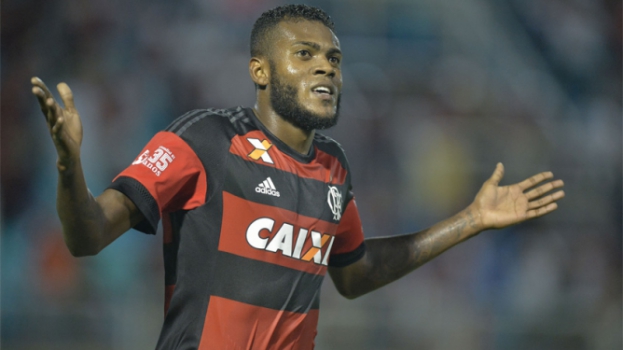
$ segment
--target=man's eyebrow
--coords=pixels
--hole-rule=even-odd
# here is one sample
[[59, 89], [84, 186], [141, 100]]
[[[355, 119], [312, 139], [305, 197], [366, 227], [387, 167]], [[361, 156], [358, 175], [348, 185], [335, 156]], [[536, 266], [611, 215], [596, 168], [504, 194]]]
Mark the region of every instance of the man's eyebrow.
[[[321, 46], [317, 43], [305, 41], [298, 41], [293, 44], [293, 46], [300, 45], [308, 46], [313, 48], [316, 50], [320, 50]], [[330, 48], [327, 53], [328, 55], [335, 54], [342, 54], [341, 50], [337, 48]]]
[[341, 50], [337, 48], [332, 48], [328, 50], [327, 55], [339, 54], [340, 55], [342, 54]]
[[304, 41], [298, 41], [293, 44], [293, 46], [296, 45], [300, 45], [309, 46], [317, 50], [321, 49], [320, 48], [320, 45], [316, 43], [312, 42]]

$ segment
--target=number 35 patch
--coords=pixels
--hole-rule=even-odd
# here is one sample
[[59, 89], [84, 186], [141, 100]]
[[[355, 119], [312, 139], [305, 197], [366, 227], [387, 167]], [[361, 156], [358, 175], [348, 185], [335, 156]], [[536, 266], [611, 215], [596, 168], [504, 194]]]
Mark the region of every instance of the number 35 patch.
[[150, 156], [150, 150], [145, 150], [136, 160], [132, 162], [132, 165], [143, 164], [148, 168], [157, 176], [159, 176], [167, 169], [168, 165], [174, 161], [175, 157], [171, 151], [167, 148], [163, 146], [159, 146]]

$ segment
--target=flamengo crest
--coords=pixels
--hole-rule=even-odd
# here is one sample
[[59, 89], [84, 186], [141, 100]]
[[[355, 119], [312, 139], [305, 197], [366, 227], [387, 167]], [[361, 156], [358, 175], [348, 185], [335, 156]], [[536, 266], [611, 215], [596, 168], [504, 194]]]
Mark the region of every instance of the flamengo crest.
[[341, 220], [342, 206], [342, 196], [337, 187], [333, 186], [329, 186], [328, 196], [327, 198], [328, 204], [333, 214], [333, 219], [337, 221]]

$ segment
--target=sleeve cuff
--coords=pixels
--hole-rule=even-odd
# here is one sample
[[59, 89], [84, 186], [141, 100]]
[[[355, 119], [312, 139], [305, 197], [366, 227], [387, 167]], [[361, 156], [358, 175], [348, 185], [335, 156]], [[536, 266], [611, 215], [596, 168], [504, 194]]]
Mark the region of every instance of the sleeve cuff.
[[357, 248], [350, 252], [346, 253], [331, 255], [329, 259], [329, 267], [345, 267], [357, 261], [363, 257], [365, 253], [366, 249], [365, 242], [362, 242]]
[[149, 234], [155, 234], [160, 217], [159, 209], [156, 201], [146, 188], [138, 181], [133, 178], [121, 176], [116, 179], [108, 188], [116, 190], [127, 196], [136, 206], [146, 219], [137, 224], [133, 228], [139, 231]]

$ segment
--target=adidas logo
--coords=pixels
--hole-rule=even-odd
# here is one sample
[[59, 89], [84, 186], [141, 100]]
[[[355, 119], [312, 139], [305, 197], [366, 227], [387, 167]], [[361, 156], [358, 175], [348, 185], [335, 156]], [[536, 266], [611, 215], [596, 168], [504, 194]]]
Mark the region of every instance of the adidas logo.
[[270, 177], [268, 177], [254, 189], [258, 193], [266, 194], [277, 197], [280, 197], [280, 193], [276, 189]]

